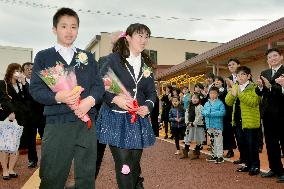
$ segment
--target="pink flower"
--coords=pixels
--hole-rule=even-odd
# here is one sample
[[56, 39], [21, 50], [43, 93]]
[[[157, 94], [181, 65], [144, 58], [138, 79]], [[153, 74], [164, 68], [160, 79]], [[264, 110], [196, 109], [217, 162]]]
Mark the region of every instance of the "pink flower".
[[130, 169], [129, 166], [124, 164], [121, 171], [122, 174], [126, 175], [130, 173]]

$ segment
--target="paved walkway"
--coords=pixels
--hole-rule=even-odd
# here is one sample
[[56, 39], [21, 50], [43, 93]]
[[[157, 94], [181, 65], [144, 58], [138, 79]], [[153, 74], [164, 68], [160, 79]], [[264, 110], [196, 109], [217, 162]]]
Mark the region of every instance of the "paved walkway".
[[[276, 189], [284, 188], [284, 184], [279, 184], [275, 182], [275, 178], [265, 179], [258, 176], [250, 176], [245, 173], [238, 173], [235, 171], [238, 166], [231, 163], [232, 159], [222, 164], [217, 165], [213, 163], [206, 162], [204, 153], [199, 160], [180, 160], [178, 156], [174, 155], [176, 150], [172, 140], [168, 140], [158, 139], [156, 144], [152, 147], [144, 150], [142, 161], [142, 172], [145, 179], [144, 185], [146, 189], [158, 188], [163, 189], [191, 189], [208, 188], [213, 189], [226, 188], [230, 189], [239, 188], [250, 189], [257, 188], [264, 189], [271, 188]], [[26, 168], [27, 162], [26, 155], [21, 155], [17, 165], [16, 170], [20, 175], [19, 178], [6, 181], [0, 180], [0, 189], [17, 189], [21, 188], [26, 189], [37, 189], [39, 185], [40, 180], [38, 176], [38, 169], [30, 169]], [[96, 185], [96, 189], [117, 189], [116, 184], [114, 168], [114, 163], [108, 148], [107, 149]], [[71, 172], [67, 185], [74, 184], [73, 172]], [[266, 152], [264, 152], [260, 155], [264, 157]], [[40, 146], [38, 146], [38, 152], [40, 152]]]

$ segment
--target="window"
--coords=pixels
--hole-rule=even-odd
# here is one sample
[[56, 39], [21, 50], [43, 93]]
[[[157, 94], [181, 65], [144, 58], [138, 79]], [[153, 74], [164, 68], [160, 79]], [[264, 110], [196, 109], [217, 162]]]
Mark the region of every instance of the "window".
[[185, 59], [187, 60], [192, 58], [198, 55], [199, 54], [187, 52], [185, 54]]
[[149, 50], [145, 49], [144, 51], [150, 58], [153, 64], [157, 64], [157, 51], [153, 50]]

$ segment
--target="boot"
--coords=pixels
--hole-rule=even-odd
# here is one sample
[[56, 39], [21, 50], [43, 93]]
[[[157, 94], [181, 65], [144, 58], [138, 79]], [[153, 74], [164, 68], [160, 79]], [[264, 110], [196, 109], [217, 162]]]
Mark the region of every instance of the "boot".
[[142, 177], [138, 177], [137, 183], [135, 187], [135, 189], [144, 189], [143, 182], [144, 182], [144, 178]]
[[225, 156], [223, 157], [228, 158], [234, 157], [234, 153], [233, 150], [229, 150]]
[[192, 160], [199, 159], [200, 153], [200, 151], [198, 150], [193, 150], [193, 152], [190, 158]]
[[182, 153], [182, 157], [181, 155], [180, 159], [184, 159], [189, 157], [188, 154], [190, 152], [185, 149], [183, 149]]

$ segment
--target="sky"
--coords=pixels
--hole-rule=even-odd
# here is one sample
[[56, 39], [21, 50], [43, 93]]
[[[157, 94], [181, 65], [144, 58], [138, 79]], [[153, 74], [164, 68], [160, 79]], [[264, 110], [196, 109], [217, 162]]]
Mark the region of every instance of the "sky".
[[215, 0], [203, 0], [201, 1], [193, 0], [107, 0], [5, 0], [0, 0], [0, 46], [11, 46], [29, 48], [33, 48], [35, 53], [42, 49], [48, 48], [56, 43], [56, 37], [52, 32], [52, 18], [57, 9], [61, 7], [69, 7], [77, 11], [80, 18], [80, 24], [79, 33], [75, 45], [80, 48], [85, 48], [94, 36], [100, 34], [100, 32], [111, 32], [119, 30], [125, 31], [129, 24], [138, 22], [145, 24], [151, 29], [152, 36], [159, 37], [193, 40], [216, 42], [224, 43], [245, 34], [280, 18], [283, 17], [284, 5], [284, 0]]

